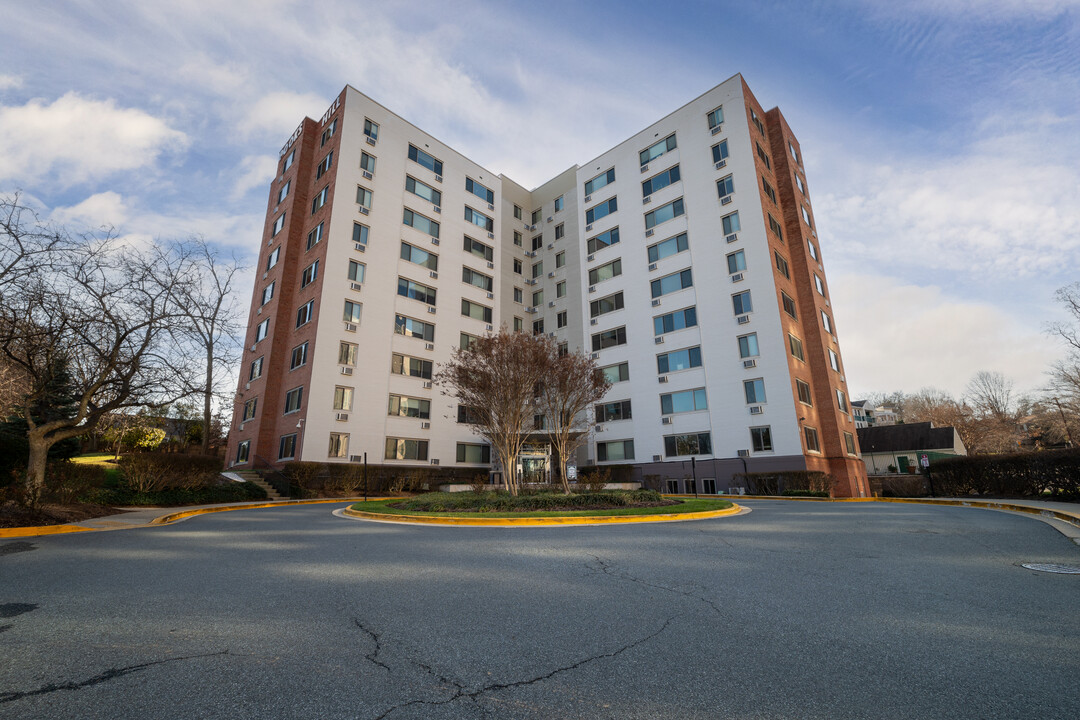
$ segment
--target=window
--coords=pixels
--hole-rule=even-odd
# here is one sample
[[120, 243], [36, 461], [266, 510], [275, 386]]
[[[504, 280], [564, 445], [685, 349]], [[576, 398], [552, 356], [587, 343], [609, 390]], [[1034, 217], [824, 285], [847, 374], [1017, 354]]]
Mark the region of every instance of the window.
[[358, 283], [364, 283], [366, 272], [366, 266], [362, 263], [356, 261], [350, 260], [348, 268], [348, 279], [353, 282]]
[[353, 391], [355, 390], [351, 387], [337, 386], [335, 389], [333, 405], [333, 409], [338, 410], [348, 411], [352, 409]]
[[751, 440], [752, 447], [755, 452], [763, 452], [772, 451], [771, 429], [768, 425], [763, 427], [754, 427], [750, 428]]
[[783, 233], [782, 228], [780, 224], [772, 215], [767, 213], [768, 217], [770, 230], [783, 242]]
[[515, 274], [522, 275], [523, 273], [523, 262], [517, 258], [513, 258], [513, 271]]
[[589, 270], [589, 284], [594, 285], [602, 281], [607, 280], [622, 274], [621, 261], [621, 257], [610, 262], [593, 269]]
[[764, 384], [764, 380], [759, 378], [751, 380], [744, 381], [744, 391], [747, 404], [766, 403], [766, 398]]
[[388, 460], [403, 460], [428, 461], [428, 441], [422, 440], [388, 437], [386, 441], [384, 458]]
[[266, 288], [265, 286], [262, 296], [261, 305], [265, 305], [273, 298], [276, 282], [271, 282]]
[[789, 296], [786, 293], [782, 292], [782, 306], [785, 312], [792, 318], [797, 320], [798, 316], [795, 301]]
[[307, 323], [313, 318], [313, 312], [314, 300], [310, 300], [299, 308], [297, 311], [296, 322], [296, 327], [298, 328]]
[[465, 252], [475, 255], [489, 262], [493, 262], [493, 248], [466, 236], [464, 238], [464, 248]]
[[657, 370], [659, 374], [665, 374], [671, 372], [675, 372], [702, 366], [701, 348], [696, 346], [657, 355]]
[[606, 313], [618, 310], [623, 309], [624, 305], [624, 296], [622, 291], [590, 302], [590, 317], [594, 318]]
[[586, 223], [591, 224], [600, 219], [616, 211], [617, 211], [617, 196], [586, 210]]
[[406, 190], [431, 203], [436, 206], [441, 206], [441, 192], [430, 186], [407, 175], [406, 182]]
[[802, 380], [796, 379], [796, 385], [798, 398], [800, 402], [809, 406], [813, 405], [810, 385]]
[[337, 125], [337, 118], [335, 118], [326, 128], [323, 132], [321, 138], [321, 146], [324, 146], [326, 143], [335, 133]]
[[361, 186], [357, 186], [356, 201], [359, 206], [370, 210], [373, 203], [373, 196], [372, 191]]
[[567, 289], [567, 285], [566, 281], [562, 281], [556, 284], [556, 297], [559, 298], [566, 296]]
[[436, 289], [429, 286], [423, 285], [405, 278], [399, 277], [397, 293], [400, 296], [420, 301], [433, 306], [436, 304]]
[[766, 168], [771, 170], [771, 163], [768, 155], [762, 147], [760, 143], [755, 143], [758, 157], [760, 158], [766, 167]]
[[246, 440], [239, 443], [237, 449], [236, 464], [242, 464], [248, 462], [250, 451], [250, 440]]
[[266, 271], [268, 271], [274, 267], [279, 260], [281, 247], [277, 246], [268, 256], [266, 266]]
[[808, 453], [809, 452], [816, 453], [820, 453], [820, 446], [818, 438], [818, 434], [816, 428], [808, 427], [804, 427], [804, 434]]
[[830, 334], [834, 334], [831, 319], [825, 312], [826, 311], [821, 311], [822, 324], [825, 330]]
[[753, 311], [750, 291], [743, 291], [732, 296], [733, 307], [735, 315], [742, 315]]
[[401, 355], [403, 354], [392, 354], [392, 373], [402, 375], [427, 379], [432, 379], [433, 365], [432, 361]]
[[513, 215], [515, 219], [522, 220], [523, 218], [523, 211], [521, 207], [517, 205], [513, 205]]
[[715, 164], [725, 160], [729, 157], [728, 144], [727, 140], [724, 140], [712, 147], [712, 157]]
[[295, 453], [297, 436], [295, 433], [283, 436], [281, 436], [279, 444], [279, 459], [291, 459], [295, 457]]
[[284, 160], [282, 171], [282, 174], [289, 170], [295, 159], [296, 152], [294, 148]]
[[434, 157], [410, 144], [408, 151], [408, 158], [422, 166], [432, 171], [440, 177], [443, 173], [443, 166], [442, 162]]
[[328, 184], [313, 197], [311, 213], [314, 214], [325, 205], [328, 199], [329, 189]]
[[752, 107], [750, 110], [751, 119], [753, 123], [762, 135], [764, 136], [764, 130], [763, 126], [754, 109]]
[[515, 303], [523, 303], [523, 290], [517, 287], [513, 287], [513, 297]]
[[348, 323], [359, 324], [361, 319], [362, 304], [347, 300], [344, 302], [343, 313], [343, 320]]
[[461, 299], [461, 315], [488, 323], [492, 323], [493, 312], [492, 308], [475, 303], [465, 299]]
[[561, 223], [556, 225], [554, 231], [554, 238], [556, 241], [562, 239], [565, 235], [565, 223]]
[[402, 242], [400, 250], [400, 258], [409, 262], [416, 264], [429, 270], [438, 271], [438, 255], [434, 254], [415, 246]]
[[365, 118], [364, 129], [364, 135], [376, 141], [378, 137], [379, 125], [369, 119]]
[[491, 460], [491, 449], [489, 445], [457, 443], [456, 448], [456, 461], [459, 463], [484, 464], [490, 464]]
[[473, 270], [467, 267], [463, 267], [462, 272], [462, 282], [481, 288], [489, 293], [493, 290], [493, 278]]
[[514, 317], [513, 324], [513, 328], [515, 332], [522, 332], [524, 329], [524, 322], [523, 318], [518, 317]]
[[421, 398], [415, 398], [391, 394], [389, 398], [388, 411], [388, 415], [394, 416], [411, 417], [421, 419], [430, 419], [430, 400]]
[[541, 319], [534, 321], [532, 327], [534, 335], [542, 335], [545, 331], [545, 324], [542, 318]]
[[817, 291], [821, 296], [825, 297], [826, 295], [823, 279], [815, 273], [814, 276], [815, 286]]
[[667, 294], [691, 287], [693, 286], [692, 273], [691, 269], [688, 268], [679, 272], [652, 281], [650, 282], [652, 298], [657, 298]]
[[532, 238], [532, 250], [537, 251], [543, 247], [543, 238], [541, 234]]
[[464, 212], [464, 216], [465, 220], [489, 232], [493, 232], [494, 227], [493, 223], [493, 219], [466, 206]]
[[538, 306], [543, 304], [543, 296], [544, 298], [543, 290], [539, 290], [532, 293], [532, 306]]
[[359, 223], [354, 222], [352, 239], [354, 243], [365, 245], [368, 243], [369, 232], [369, 228]]
[[744, 251], [740, 250], [727, 255], [727, 260], [728, 272], [731, 274], [746, 271], [746, 264]]
[[792, 142], [789, 139], [788, 143], [790, 151], [792, 157], [798, 165], [800, 163], [799, 156]]
[[811, 242], [807, 240], [808, 249], [811, 256], [814, 260], [818, 260], [818, 255], [816, 246]]
[[513, 241], [515, 246], [522, 247], [523, 245], [523, 237], [522, 233], [518, 231], [513, 231]]
[[291, 180], [286, 182], [279, 190], [277, 198], [276, 204], [280, 204], [289, 194], [291, 184]]
[[306, 342], [293, 349], [291, 354], [290, 371], [306, 364], [308, 349], [308, 343]]
[[845, 414], [850, 413], [845, 393], [841, 390], [837, 388], [836, 394], [838, 409]]
[[531, 274], [533, 279], [538, 278], [543, 275], [543, 262], [542, 260], [533, 264], [531, 270]]
[[262, 376], [264, 356], [260, 356], [260, 357], [251, 362], [249, 370], [249, 381], [252, 381]]
[[256, 343], [260, 341], [266, 337], [268, 333], [268, 330], [270, 319], [265, 319], [257, 325], [256, 329], [255, 338]]
[[775, 265], [779, 273], [786, 278], [790, 278], [789, 266], [787, 260], [777, 252], [774, 252]]
[[597, 460], [600, 462], [634, 460], [634, 441], [632, 440], [625, 440], [602, 442], [597, 442]]
[[554, 204], [554, 208], [555, 212], [561, 212], [564, 208], [564, 196], [560, 196], [555, 199]]
[[556, 269], [564, 267], [566, 263], [566, 256], [565, 251], [561, 251], [555, 255], [555, 265]]
[[361, 169], [370, 173], [375, 173], [375, 158], [367, 153], [362, 151], [360, 166]]
[[328, 172], [332, 165], [333, 161], [333, 153], [331, 150], [317, 166], [316, 173], [316, 179], [321, 178], [324, 174]]
[[618, 225], [613, 228], [592, 238], [588, 239], [587, 244], [588, 251], [591, 255], [601, 249], [620, 242], [619, 231]]
[[712, 129], [722, 124], [724, 119], [723, 115], [722, 106], [714, 109], [707, 114], [708, 128]]
[[673, 134], [644, 150], [639, 153], [640, 164], [645, 165], [666, 153], [672, 151], [677, 147], [676, 140], [676, 136], [673, 132]]
[[838, 354], [830, 348], [828, 351], [830, 360], [830, 365], [834, 371], [840, 372], [840, 364]]
[[403, 224], [412, 227], [418, 231], [434, 238], [439, 238], [439, 223], [405, 208], [403, 214]]
[[338, 363], [344, 365], [355, 366], [357, 361], [358, 345], [352, 343], [340, 342], [339, 347], [339, 352]]
[[593, 351], [597, 351], [607, 348], [626, 344], [627, 340], [625, 326], [594, 334], [591, 336], [592, 348]]
[[857, 455], [854, 435], [849, 432], [844, 432], [844, 437], [846, 452], [850, 455]]
[[656, 262], [666, 257], [688, 250], [688, 237], [686, 233], [682, 233], [650, 246], [647, 249], [649, 263]]
[[302, 403], [303, 395], [303, 386], [289, 390], [286, 394], [284, 414], [289, 414], [293, 412], [299, 411]]
[[796, 172], [795, 177], [796, 183], [801, 193], [805, 196], [807, 195], [807, 191], [804, 183], [800, 176]]
[[789, 348], [792, 356], [801, 361], [805, 361], [805, 358], [803, 350], [803, 345], [801, 340], [793, 335], [789, 335]]
[[758, 357], [759, 353], [758, 341], [755, 333], [737, 337], [739, 348], [740, 358], [743, 359]]
[[704, 388], [699, 388], [660, 395], [661, 413], [666, 415], [704, 410], [708, 409], [706, 393]]
[[612, 384], [629, 380], [629, 367], [627, 362], [600, 368], [605, 380]]
[[733, 175], [729, 175], [717, 181], [717, 188], [718, 194], [721, 199], [731, 196], [734, 192]]
[[776, 194], [774, 189], [764, 176], [762, 176], [762, 185], [764, 193], [769, 197], [773, 204], [776, 204]]
[[654, 317], [654, 335], [658, 336], [662, 334], [696, 326], [697, 324], [695, 307], [688, 307], [674, 312]]
[[349, 434], [339, 433], [330, 433], [329, 440], [328, 457], [339, 458], [344, 458], [348, 457], [348, 452]]
[[467, 349], [479, 339], [478, 337], [464, 332], [461, 332], [459, 336], [459, 347], [463, 350]]
[[283, 228], [285, 220], [286, 215], [287, 214], [283, 212], [280, 216], [277, 217], [273, 224], [272, 228], [271, 237], [276, 236]]
[[805, 206], [800, 206], [802, 216], [806, 224], [812, 228], [813, 224], [809, 212]]
[[557, 328], [562, 328], [567, 326], [568, 322], [568, 315], [567, 311], [562, 311], [557, 314]]
[[595, 417], [597, 423], [610, 422], [632, 419], [631, 404], [631, 400], [624, 400], [613, 402], [595, 405]]
[[668, 436], [664, 436], [665, 455], [669, 457], [692, 455], [704, 455], [711, 454], [711, 436], [709, 432]]
[[679, 198], [650, 212], [645, 214], [645, 225], [647, 230], [684, 214], [684, 206], [683, 199]]
[[542, 218], [542, 209], [538, 208], [531, 212], [531, 224], [535, 226], [535, 225], [539, 224]]
[[313, 282], [317, 278], [319, 261], [317, 259], [303, 271], [301, 279], [301, 288], [305, 287]]
[[309, 250], [320, 242], [323, 235], [324, 223], [320, 223], [308, 233], [306, 249]]
[[245, 402], [242, 417], [242, 422], [245, 422], [254, 419], [256, 414], [257, 398], [253, 398]]
[[473, 180], [467, 176], [465, 186], [467, 191], [477, 196], [489, 204], [494, 204], [494, 194], [492, 190]]
[[643, 197], [647, 197], [654, 192], [677, 182], [680, 180], [680, 172], [678, 164], [648, 179], [642, 183], [642, 189]]
[[615, 170], [612, 168], [598, 175], [588, 181], [584, 185], [584, 194], [589, 195], [615, 181]]
[[433, 342], [435, 325], [397, 314], [395, 320], [395, 333], [410, 337], [414, 337], [422, 339], [428, 342]]

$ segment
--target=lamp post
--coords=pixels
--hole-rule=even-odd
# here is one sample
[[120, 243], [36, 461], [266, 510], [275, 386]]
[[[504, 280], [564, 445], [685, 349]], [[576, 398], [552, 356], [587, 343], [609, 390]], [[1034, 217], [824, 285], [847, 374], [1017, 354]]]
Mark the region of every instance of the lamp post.
[[368, 475], [367, 454], [366, 450], [363, 454], [363, 459], [364, 495], [364, 501], [366, 502], [368, 498]]
[[696, 470], [696, 458], [692, 456], [691, 459], [691, 464], [693, 477], [695, 498], [698, 498], [698, 490]]

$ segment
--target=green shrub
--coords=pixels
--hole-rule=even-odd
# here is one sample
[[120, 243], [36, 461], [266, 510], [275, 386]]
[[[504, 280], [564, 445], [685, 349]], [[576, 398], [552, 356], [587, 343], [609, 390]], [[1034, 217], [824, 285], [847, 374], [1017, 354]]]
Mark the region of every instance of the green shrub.
[[108, 505], [133, 506], [173, 506], [196, 505], [263, 500], [267, 498], [265, 491], [257, 485], [248, 482], [240, 483], [226, 481], [222, 484], [191, 488], [175, 487], [168, 489], [145, 492], [137, 492], [127, 488], [97, 488], [89, 491], [81, 499], [86, 502]]
[[559, 492], [551, 492], [514, 496], [502, 491], [483, 491], [479, 494], [471, 492], [451, 493], [430, 493], [403, 500], [394, 505], [399, 508], [414, 511], [437, 512], [471, 511], [480, 512], [545, 511], [602, 507], [624, 507], [633, 505], [665, 502], [660, 493], [648, 490], [630, 491], [608, 491], [596, 493], [566, 495]]
[[836, 480], [829, 474], [817, 471], [775, 471], [773, 472], [749, 473], [734, 474], [733, 479], [744, 482], [747, 489], [747, 493], [753, 495], [774, 495], [785, 494], [789, 491], [795, 491], [815, 493], [823, 493], [825, 497], [831, 495]]
[[932, 461], [931, 469], [935, 494], [949, 496], [988, 495], [1007, 497], [1041, 497], [1049, 495], [1057, 499], [1070, 500], [1080, 499], [1080, 449], [1068, 449], [1004, 455], [963, 456]]
[[61, 504], [69, 504], [77, 502], [78, 498], [92, 489], [106, 486], [111, 468], [93, 464], [79, 464], [64, 460], [48, 462], [46, 469], [46, 502], [53, 502]]

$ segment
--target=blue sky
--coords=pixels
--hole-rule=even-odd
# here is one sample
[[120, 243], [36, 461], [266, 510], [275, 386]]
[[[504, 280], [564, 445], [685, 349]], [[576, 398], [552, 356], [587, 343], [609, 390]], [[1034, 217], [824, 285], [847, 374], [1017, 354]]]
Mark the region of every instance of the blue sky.
[[960, 395], [971, 374], [984, 369], [1004, 372], [1024, 391], [1039, 387], [1061, 348], [1042, 331], [1045, 322], [1062, 318], [1052, 292], [1080, 275], [1080, 0], [857, 0], [785, 2], [349, 2], [113, 0], [106, 2], [6, 3], [0, 35], [0, 193], [18, 189], [49, 218], [75, 226], [108, 224], [132, 238], [203, 236], [250, 259], [256, 252], [277, 150], [306, 113], [317, 118], [347, 82], [487, 167], [531, 187], [598, 154], [739, 71], [764, 106], [779, 105], [801, 141], [852, 395], [935, 386]]

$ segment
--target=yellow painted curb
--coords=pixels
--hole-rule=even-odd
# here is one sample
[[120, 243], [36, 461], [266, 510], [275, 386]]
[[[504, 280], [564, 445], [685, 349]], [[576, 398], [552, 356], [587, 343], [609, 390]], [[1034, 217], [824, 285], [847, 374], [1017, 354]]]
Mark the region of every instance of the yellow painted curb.
[[721, 510], [686, 513], [667, 513], [647, 515], [605, 516], [567, 516], [520, 518], [475, 518], [432, 516], [398, 515], [357, 511], [347, 507], [342, 511], [343, 515], [359, 519], [393, 522], [448, 525], [487, 526], [520, 526], [615, 524], [643, 522], [667, 522], [693, 520], [719, 517], [737, 514], [745, 509], [733, 503], [731, 508]]
[[[292, 500], [236, 506], [230, 506], [199, 508], [158, 517], [151, 521], [149, 525], [159, 525], [170, 524], [186, 518], [198, 515], [226, 511], [254, 509], [294, 505], [315, 504], [348, 503], [362, 502], [363, 498], [337, 498], [330, 499]], [[390, 499], [385, 497], [368, 498], [368, 501]]]
[[26, 537], [57, 534], [61, 534], [81, 532], [95, 530], [92, 528], [88, 528], [75, 525], [62, 524], [64, 525], [19, 527], [13, 528], [4, 528], [0, 529], [0, 538]]

